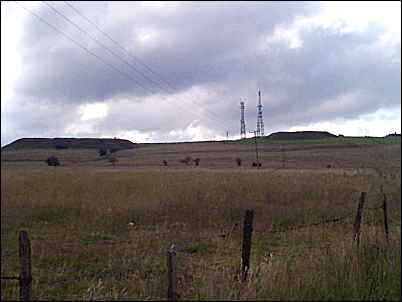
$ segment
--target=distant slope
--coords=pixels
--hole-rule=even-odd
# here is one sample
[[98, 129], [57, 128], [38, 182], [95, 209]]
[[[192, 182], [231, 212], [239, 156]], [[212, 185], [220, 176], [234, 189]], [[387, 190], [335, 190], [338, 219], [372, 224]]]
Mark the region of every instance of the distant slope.
[[2, 150], [10, 150], [33, 149], [97, 149], [102, 148], [119, 150], [136, 148], [136, 144], [128, 140], [123, 139], [89, 138], [23, 138], [15, 141], [3, 147], [2, 146]]
[[384, 137], [388, 137], [386, 138], [390, 137], [394, 137], [399, 138], [401, 137], [401, 134], [397, 134], [395, 131], [395, 133], [389, 134]]
[[333, 138], [337, 137], [337, 136], [325, 131], [297, 131], [295, 132], [278, 132], [270, 134], [267, 138], [275, 140], [296, 140], [300, 139], [303, 140], [320, 139]]

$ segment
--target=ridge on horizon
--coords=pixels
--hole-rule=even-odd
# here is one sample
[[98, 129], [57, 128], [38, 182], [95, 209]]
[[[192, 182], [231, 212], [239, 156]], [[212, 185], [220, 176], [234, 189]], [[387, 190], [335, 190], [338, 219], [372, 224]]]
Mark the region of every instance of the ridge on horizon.
[[[198, 143], [219, 142], [226, 141], [226, 139], [218, 140], [179, 141], [167, 142], [155, 142], [135, 143], [127, 139], [115, 138], [77, 137], [56, 137], [52, 138], [44, 137], [30, 137], [26, 138], [19, 138], [1, 147], [2, 150], [5, 149], [50, 148], [55, 148], [66, 149], [70, 148], [74, 149], [81, 148], [100, 148], [102, 147], [120, 149], [131, 149], [140, 144], [175, 144]], [[335, 135], [326, 131], [316, 131], [310, 130], [308, 131], [280, 131], [271, 133], [260, 138], [275, 140], [309, 140], [344, 137], [365, 138], [375, 138], [398, 137], [402, 135], [395, 132], [384, 136], [353, 136]], [[229, 139], [229, 141], [241, 141], [242, 139], [238, 138], [236, 139]], [[251, 135], [247, 140], [253, 138]]]

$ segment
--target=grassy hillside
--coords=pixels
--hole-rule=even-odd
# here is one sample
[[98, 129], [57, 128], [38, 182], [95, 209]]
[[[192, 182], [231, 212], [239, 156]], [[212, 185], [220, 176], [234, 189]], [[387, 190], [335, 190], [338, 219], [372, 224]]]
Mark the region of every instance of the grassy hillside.
[[[370, 169], [394, 172], [400, 170], [401, 154], [401, 144], [356, 144], [352, 143], [316, 144], [287, 143], [277, 144], [266, 143], [258, 145], [259, 159], [262, 164], [262, 169], [327, 169], [328, 165], [340, 172], [352, 169]], [[213, 169], [234, 169], [239, 170], [250, 169], [256, 160], [255, 148], [254, 144], [203, 142], [205, 143], [179, 144], [140, 145], [133, 149], [121, 150], [113, 154], [118, 160], [115, 170], [129, 169], [195, 169], [194, 163], [186, 165], [179, 161], [188, 156], [200, 159], [200, 164], [198, 168]], [[1, 163], [8, 168], [20, 168], [25, 169], [47, 167], [45, 160], [52, 155], [57, 156], [63, 167], [70, 167], [101, 168], [110, 169], [111, 165], [107, 156], [100, 157], [97, 149], [69, 149], [65, 150], [45, 149], [23, 149], [17, 150], [1, 151]], [[242, 162], [242, 166], [238, 167], [236, 161], [239, 157]], [[169, 166], [163, 166], [164, 159]]]
[[266, 137], [273, 140], [287, 140], [302, 139], [307, 140], [314, 139], [318, 139], [335, 138], [336, 136], [328, 132], [324, 131], [296, 131], [294, 132], [278, 132], [270, 134], [270, 135]]
[[[1, 175], [1, 248], [2, 276], [18, 275], [18, 260], [17, 237], [19, 229], [28, 230], [32, 244], [33, 268], [33, 297], [42, 300], [111, 300], [118, 299], [165, 300], [167, 287], [166, 266], [166, 251], [171, 243], [177, 244], [178, 290], [179, 300], [385, 300], [399, 300], [401, 296], [400, 261], [400, 208], [401, 202], [400, 175], [371, 175], [356, 173], [339, 174], [304, 170], [264, 171], [141, 171], [121, 172], [66, 169], [9, 170]], [[245, 285], [238, 282], [238, 271], [240, 266], [242, 221], [245, 209], [254, 209], [255, 213], [250, 279]], [[359, 193], [366, 190], [368, 200], [364, 210], [360, 250], [356, 248], [352, 235], [353, 224]], [[390, 244], [385, 242], [382, 224], [382, 212], [378, 208], [382, 203], [381, 184], [388, 197], [390, 222]], [[2, 282], [1, 300], [17, 299], [19, 293], [10, 283]], [[323, 223], [333, 218], [340, 218], [338, 222]]]
[[[330, 138], [308, 139], [276, 139], [268, 137], [258, 137], [256, 142], [263, 144], [306, 144], [313, 145], [311, 144], [324, 145], [348, 144], [353, 145], [363, 145], [394, 144], [401, 144], [401, 137], [334, 137]], [[255, 139], [252, 137], [237, 141], [233, 141], [230, 143], [235, 143], [248, 144], [255, 143]]]
[[23, 138], [15, 141], [3, 147], [2, 146], [2, 150], [11, 150], [34, 149], [100, 149], [100, 148], [121, 150], [124, 149], [130, 149], [135, 148], [135, 144], [128, 140], [118, 139], [96, 138]]
[[[121, 150], [113, 154], [119, 160], [115, 168], [94, 149], [58, 149], [50, 148], [7, 150], [1, 151], [1, 250], [2, 276], [18, 276], [18, 231], [26, 229], [31, 237], [33, 262], [33, 299], [45, 300], [163, 300], [167, 297], [166, 250], [173, 242], [178, 246], [177, 260], [178, 300], [401, 300], [400, 262], [401, 238], [401, 151], [400, 138], [379, 139], [346, 137], [312, 141], [301, 140], [266, 142], [258, 145], [261, 170], [250, 167], [255, 158], [254, 140], [247, 143], [204, 142], [181, 144], [140, 144], [134, 149]], [[252, 242], [251, 275], [248, 283], [239, 282], [242, 236], [242, 221], [246, 208], [256, 211]], [[359, 194], [367, 191], [367, 202], [364, 208], [360, 249], [351, 239]], [[1, 300], [14, 300], [18, 299], [18, 287], [11, 282], [1, 281]], [[387, 196], [390, 233], [390, 243], [385, 242], [382, 211], [383, 191]], [[63, 164], [59, 167], [48, 167], [43, 160], [55, 154]], [[180, 160], [188, 156], [200, 159], [200, 166], [183, 164]], [[237, 166], [236, 158], [242, 159], [242, 166]], [[168, 166], [161, 165], [164, 159]]]

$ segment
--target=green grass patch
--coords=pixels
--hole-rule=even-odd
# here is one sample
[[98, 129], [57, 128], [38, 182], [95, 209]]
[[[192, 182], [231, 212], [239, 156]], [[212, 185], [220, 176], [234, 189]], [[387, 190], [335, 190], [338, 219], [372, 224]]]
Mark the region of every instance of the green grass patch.
[[[267, 137], [260, 137], [256, 139], [259, 144], [274, 144], [309, 145], [327, 145], [325, 144], [332, 145], [348, 144], [353, 145], [382, 145], [401, 144], [401, 137], [348, 137], [339, 137], [320, 139], [303, 139], [285, 140], [271, 139]], [[242, 144], [255, 144], [255, 139], [253, 138], [241, 139], [243, 140], [232, 141], [229, 143]]]

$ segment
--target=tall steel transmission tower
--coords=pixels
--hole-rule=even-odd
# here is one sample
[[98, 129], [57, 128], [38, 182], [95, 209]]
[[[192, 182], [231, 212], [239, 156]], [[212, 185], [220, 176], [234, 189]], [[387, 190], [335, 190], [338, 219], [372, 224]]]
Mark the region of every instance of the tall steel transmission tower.
[[244, 115], [244, 108], [245, 110], [244, 102], [240, 102], [241, 115], [240, 124], [240, 133], [241, 139], [246, 138], [246, 131]]
[[259, 101], [258, 100], [257, 111], [257, 128], [256, 132], [257, 136], [264, 136], [264, 124], [263, 120], [262, 107], [263, 107], [261, 103], [261, 93], [259, 89], [258, 93]]

